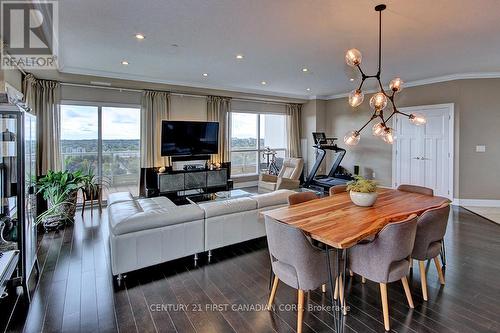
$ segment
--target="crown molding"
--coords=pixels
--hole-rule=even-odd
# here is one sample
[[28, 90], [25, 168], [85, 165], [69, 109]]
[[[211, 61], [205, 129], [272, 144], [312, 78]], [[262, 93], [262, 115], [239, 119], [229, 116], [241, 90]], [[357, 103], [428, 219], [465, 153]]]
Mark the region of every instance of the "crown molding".
[[250, 94], [256, 94], [264, 96], [279, 97], [284, 98], [297, 99], [305, 101], [310, 99], [310, 95], [305, 95], [284, 93], [254, 89], [240, 88], [222, 85], [205, 84], [198, 82], [189, 82], [165, 80], [144, 75], [131, 74], [127, 74], [105, 71], [95, 70], [91, 70], [75, 67], [64, 67], [59, 70], [60, 73], [93, 76], [116, 79], [138, 81], [150, 83], [164, 84], [181, 87], [186, 87], [198, 89], [202, 89], [221, 90], [230, 92]]
[[[404, 85], [406, 87], [412, 87], [431, 84], [436, 83], [452, 81], [456, 80], [473, 79], [481, 79], [496, 78], [500, 78], [500, 72], [482, 72], [480, 73], [463, 73], [441, 76], [430, 78], [405, 82]], [[329, 100], [348, 97], [349, 91], [344, 93], [335, 94], [324, 97]], [[372, 89], [365, 92], [367, 93], [372, 93], [378, 91]]]

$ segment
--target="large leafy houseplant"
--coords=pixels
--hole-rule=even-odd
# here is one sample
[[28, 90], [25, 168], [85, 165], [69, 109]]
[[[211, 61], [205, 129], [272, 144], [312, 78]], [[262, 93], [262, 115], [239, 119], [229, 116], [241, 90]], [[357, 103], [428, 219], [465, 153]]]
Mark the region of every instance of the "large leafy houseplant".
[[87, 176], [80, 170], [72, 172], [68, 171], [55, 171], [49, 170], [46, 175], [38, 180], [38, 193], [41, 193], [43, 197], [47, 202], [48, 210], [37, 218], [37, 223], [43, 222], [45, 229], [56, 228], [62, 225], [67, 221], [73, 221], [75, 215], [77, 195], [79, 190], [83, 187]]

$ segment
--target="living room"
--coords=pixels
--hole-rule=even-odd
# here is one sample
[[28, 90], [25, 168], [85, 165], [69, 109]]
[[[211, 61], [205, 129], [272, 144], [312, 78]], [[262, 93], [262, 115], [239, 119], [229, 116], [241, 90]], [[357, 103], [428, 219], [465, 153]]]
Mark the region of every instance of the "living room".
[[31, 1], [2, 1], [0, 91], [2, 138], [0, 237], [0, 330], [7, 332], [75, 331], [172, 332], [309, 332], [371, 331], [486, 332], [500, 330], [497, 276], [500, 265], [491, 259], [500, 253], [500, 184], [499, 115], [495, 96], [500, 87], [498, 36], [499, 3], [485, 0], [474, 3], [444, 0], [437, 2], [247, 1]]

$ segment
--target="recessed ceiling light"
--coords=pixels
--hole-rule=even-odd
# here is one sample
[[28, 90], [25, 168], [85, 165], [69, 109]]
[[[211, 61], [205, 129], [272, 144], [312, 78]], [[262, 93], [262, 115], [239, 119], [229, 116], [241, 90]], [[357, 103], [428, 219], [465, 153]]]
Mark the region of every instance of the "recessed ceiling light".
[[203, 73], [202, 76], [207, 77], [208, 77], [208, 73]]
[[309, 88], [307, 88], [306, 91], [311, 91], [311, 89]]
[[302, 72], [308, 72], [308, 68], [302, 68]]
[[244, 58], [244, 55], [240, 54], [238, 54], [235, 56], [237, 57], [235, 58], [240, 60]]
[[354, 80], [354, 78], [350, 78], [350, 81], [353, 82]]
[[266, 85], [268, 83], [265, 81], [261, 81], [262, 86], [263, 85]]
[[129, 62], [125, 60], [121, 61], [121, 64], [127, 66], [125, 65], [129, 65]]
[[139, 33], [135, 35], [135, 38], [139, 40], [144, 40], [145, 38], [146, 37], [142, 34]]

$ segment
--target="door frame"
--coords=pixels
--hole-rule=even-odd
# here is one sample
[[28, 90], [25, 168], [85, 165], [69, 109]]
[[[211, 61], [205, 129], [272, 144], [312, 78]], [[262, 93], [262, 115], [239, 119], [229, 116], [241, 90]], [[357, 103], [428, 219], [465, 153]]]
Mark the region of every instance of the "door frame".
[[[455, 115], [454, 110], [454, 103], [444, 103], [442, 104], [424, 105], [418, 106], [404, 107], [399, 109], [400, 111], [408, 114], [413, 112], [424, 111], [436, 111], [440, 109], [446, 108], [449, 116], [449, 148], [448, 146], [449, 153], [448, 166], [450, 171], [449, 174], [449, 193], [448, 198], [453, 201], [454, 195], [454, 161], [455, 157], [454, 142], [454, 135], [455, 131], [454, 124], [454, 119]], [[392, 146], [392, 182], [391, 187], [395, 187], [396, 181], [396, 147], [397, 147], [394, 143]], [[398, 115], [393, 118], [391, 127], [395, 128], [395, 120], [401, 118], [401, 115]]]

